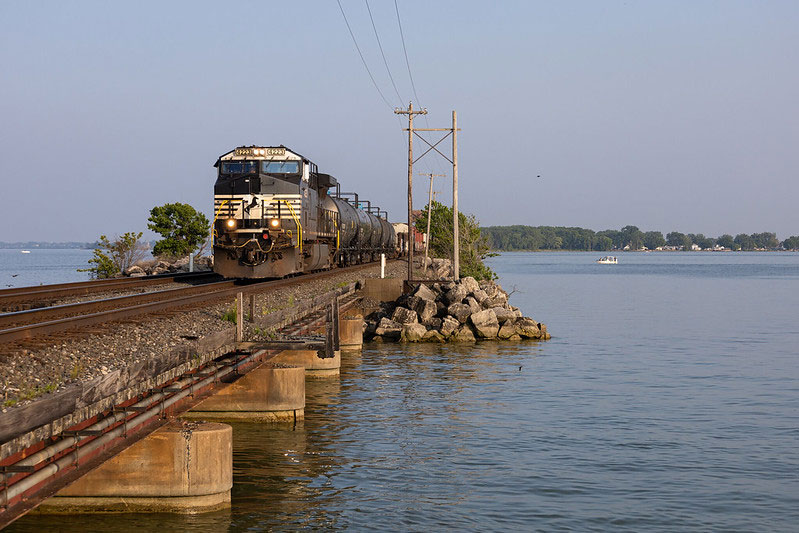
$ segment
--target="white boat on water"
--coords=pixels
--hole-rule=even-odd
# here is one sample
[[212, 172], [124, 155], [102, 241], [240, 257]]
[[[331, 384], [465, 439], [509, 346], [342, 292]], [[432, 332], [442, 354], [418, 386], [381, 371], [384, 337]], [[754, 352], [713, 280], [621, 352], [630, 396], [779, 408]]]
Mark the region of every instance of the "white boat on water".
[[28, 250], [21, 250], [21, 253], [26, 254], [32, 253]]
[[614, 256], [604, 256], [596, 261], [597, 263], [602, 264], [617, 264], [618, 262], [617, 258]]

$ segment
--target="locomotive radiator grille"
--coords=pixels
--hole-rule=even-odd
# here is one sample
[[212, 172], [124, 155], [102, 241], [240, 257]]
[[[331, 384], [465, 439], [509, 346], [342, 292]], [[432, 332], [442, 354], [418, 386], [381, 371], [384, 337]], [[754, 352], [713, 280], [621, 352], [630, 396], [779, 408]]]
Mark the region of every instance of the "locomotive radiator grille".
[[[286, 207], [286, 202], [291, 205], [295, 212], [300, 213], [302, 206], [302, 197], [298, 194], [253, 195], [248, 194], [244, 195], [214, 195], [214, 212], [218, 218], [252, 219], [271, 218], [279, 218], [283, 220], [293, 220], [290, 210]], [[265, 211], [263, 207], [264, 203], [267, 203]], [[254, 206], [252, 200], [256, 200]]]

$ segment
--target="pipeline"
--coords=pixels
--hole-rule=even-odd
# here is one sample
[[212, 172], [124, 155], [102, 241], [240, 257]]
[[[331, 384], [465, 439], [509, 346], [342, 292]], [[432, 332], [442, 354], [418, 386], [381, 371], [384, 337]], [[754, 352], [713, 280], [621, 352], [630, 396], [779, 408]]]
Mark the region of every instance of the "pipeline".
[[[186, 397], [194, 393], [196, 388], [202, 389], [234, 371], [240, 366], [252, 361], [258, 354], [251, 354], [234, 364], [221, 367], [197, 383], [191, 378], [185, 378], [174, 383], [171, 387], [178, 387], [179, 383], [182, 390], [167, 398], [165, 392], [159, 392], [137, 403], [132, 407], [145, 407], [155, 401], [159, 403], [112, 430], [97, 437], [82, 447], [76, 449], [76, 455], [69, 454], [9, 486], [5, 491], [4, 500], [9, 501], [73, 464], [81, 452], [89, 453], [102, 447], [114, 439], [125, 435], [128, 430], [136, 427], [163, 413], [167, 408]], [[34, 466], [77, 444], [87, 436], [76, 435], [68, 437], [15, 463], [14, 466]], [[101, 430], [124, 420], [127, 414], [123, 412], [119, 412], [82, 430]], [[188, 388], [182, 387], [189, 384]]]

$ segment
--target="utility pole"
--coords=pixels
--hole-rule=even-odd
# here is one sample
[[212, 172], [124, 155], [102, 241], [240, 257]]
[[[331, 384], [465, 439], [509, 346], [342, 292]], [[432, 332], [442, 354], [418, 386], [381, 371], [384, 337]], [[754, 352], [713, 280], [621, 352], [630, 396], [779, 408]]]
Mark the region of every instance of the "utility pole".
[[427, 114], [427, 110], [423, 109], [415, 111], [413, 109], [412, 102], [410, 102], [407, 110], [396, 108], [394, 114], [403, 114], [408, 115], [409, 126], [408, 127], [408, 222], [408, 281], [410, 282], [413, 278], [413, 255], [415, 240], [413, 236], [412, 220], [413, 216], [412, 211], [412, 201], [413, 157], [413, 123], [414, 115], [423, 115]]
[[420, 176], [429, 176], [429, 186], [428, 207], [427, 226], [425, 244], [425, 256], [423, 266], [424, 271], [426, 275], [426, 272], [429, 246], [431, 222], [431, 212], [433, 197], [433, 181], [434, 177], [444, 177], [447, 175], [428, 173], [429, 174], [419, 173]]
[[456, 283], [459, 279], [459, 225], [458, 202], [458, 171], [457, 164], [458, 160], [457, 145], [457, 115], [455, 109], [452, 112], [452, 149], [453, 195], [453, 236], [454, 252], [453, 261], [453, 279]]

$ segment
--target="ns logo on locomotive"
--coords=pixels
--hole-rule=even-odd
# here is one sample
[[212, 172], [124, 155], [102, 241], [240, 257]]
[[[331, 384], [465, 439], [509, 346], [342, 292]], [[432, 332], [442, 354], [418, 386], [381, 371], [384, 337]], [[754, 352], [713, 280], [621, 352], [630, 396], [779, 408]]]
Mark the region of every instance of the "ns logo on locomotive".
[[360, 201], [356, 193], [342, 193], [336, 178], [319, 172], [315, 164], [301, 155], [285, 147], [250, 147], [237, 148], [221, 156], [214, 165], [219, 170], [214, 189], [214, 218], [213, 229], [214, 271], [228, 278], [271, 278], [379, 260], [381, 252], [390, 257], [396, 256], [396, 234], [385, 212], [365, 201]]

